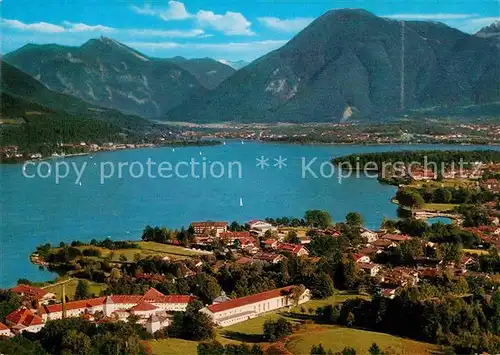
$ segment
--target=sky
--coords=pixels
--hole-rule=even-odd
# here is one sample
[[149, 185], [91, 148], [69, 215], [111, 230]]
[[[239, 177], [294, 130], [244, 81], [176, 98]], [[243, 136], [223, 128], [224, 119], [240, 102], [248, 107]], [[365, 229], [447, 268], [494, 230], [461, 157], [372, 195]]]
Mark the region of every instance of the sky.
[[162, 0], [0, 0], [1, 14], [0, 22], [1, 52], [5, 54], [29, 43], [45, 44], [50, 43], [78, 46], [90, 39], [102, 36], [114, 38], [148, 55], [158, 57], [171, 57], [179, 55], [190, 58], [205, 57], [235, 61], [240, 60], [251, 61], [270, 51], [279, 48], [316, 18], [329, 10], [343, 8], [362, 8], [380, 16], [398, 19], [440, 21], [470, 34], [500, 19], [500, 2], [496, 0], [392, 0], [388, 1], [374, 0], [331, 1], [321, 0], [186, 0], [182, 1]]

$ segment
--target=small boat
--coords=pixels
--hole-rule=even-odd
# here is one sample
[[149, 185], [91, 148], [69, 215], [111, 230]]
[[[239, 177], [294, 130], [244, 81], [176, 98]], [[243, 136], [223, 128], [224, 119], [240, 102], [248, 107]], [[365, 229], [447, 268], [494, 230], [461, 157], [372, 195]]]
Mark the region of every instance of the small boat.
[[200, 156], [203, 155], [201, 151], [199, 153]]
[[80, 180], [79, 185], [80, 186], [82, 186], [82, 182]]
[[244, 143], [244, 141], [241, 141], [242, 146]]
[[226, 145], [226, 142], [224, 140], [223, 145]]
[[240, 196], [240, 202], [239, 200], [240, 206], [241, 207], [243, 207], [243, 200]]
[[175, 148], [172, 148], [172, 152], [175, 152]]

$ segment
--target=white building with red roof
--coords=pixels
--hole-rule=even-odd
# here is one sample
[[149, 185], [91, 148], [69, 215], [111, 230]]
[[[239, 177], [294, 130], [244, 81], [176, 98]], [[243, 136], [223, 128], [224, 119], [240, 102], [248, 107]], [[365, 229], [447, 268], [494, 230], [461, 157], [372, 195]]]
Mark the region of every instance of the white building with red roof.
[[309, 255], [309, 251], [302, 245], [293, 244], [287, 243], [279, 243], [277, 246], [277, 251], [281, 252], [290, 253], [298, 257], [303, 256], [307, 256]]
[[39, 332], [43, 327], [45, 325], [41, 317], [35, 314], [30, 310], [25, 307], [22, 307], [17, 310], [13, 312], [6, 316], [6, 325], [9, 326], [14, 333], [21, 333], [25, 331], [33, 333]]
[[6, 337], [12, 337], [13, 335], [13, 334], [9, 328], [4, 324], [0, 322], [0, 338], [1, 336]]
[[371, 261], [370, 257], [367, 255], [359, 253], [356, 253], [352, 254], [352, 256], [353, 260], [357, 263], [370, 263]]
[[215, 233], [215, 237], [219, 237], [220, 233], [228, 232], [227, 231], [228, 223], [226, 222], [214, 221], [206, 221], [202, 222], [192, 222], [191, 225], [193, 228], [196, 234], [210, 234], [213, 230]]
[[260, 236], [265, 235], [263, 234], [269, 230], [273, 231], [277, 231], [277, 228], [271, 224], [267, 222], [260, 220], [252, 220], [247, 223], [249, 225], [251, 232]]
[[[97, 312], [103, 312], [106, 317], [110, 317], [115, 311], [129, 311], [134, 313], [134, 308], [138, 313], [146, 311], [140, 309], [147, 306], [151, 312], [152, 308], [145, 304], [153, 305], [158, 312], [162, 311], [166, 312], [171, 311], [185, 311], [188, 304], [196, 297], [187, 295], [165, 295], [151, 287], [144, 295], [115, 295], [78, 301], [66, 302], [65, 307], [67, 317], [78, 317], [86, 313], [93, 314]], [[42, 319], [47, 320], [62, 319], [63, 313], [63, 304], [55, 304], [53, 305], [46, 305], [42, 310]]]
[[[294, 306], [294, 302], [291, 296], [294, 286], [289, 286], [282, 288], [268, 291], [243, 297], [232, 299], [224, 302], [213, 304], [202, 309], [200, 311], [210, 316], [213, 322], [217, 325], [223, 327], [242, 322], [268, 312], [276, 310], [281, 308]], [[310, 291], [306, 289], [300, 297], [297, 304], [302, 304], [310, 300]]]
[[41, 288], [23, 284], [20, 284], [10, 289], [10, 291], [22, 297], [32, 297], [38, 301], [43, 304], [55, 299], [56, 295], [45, 290]]

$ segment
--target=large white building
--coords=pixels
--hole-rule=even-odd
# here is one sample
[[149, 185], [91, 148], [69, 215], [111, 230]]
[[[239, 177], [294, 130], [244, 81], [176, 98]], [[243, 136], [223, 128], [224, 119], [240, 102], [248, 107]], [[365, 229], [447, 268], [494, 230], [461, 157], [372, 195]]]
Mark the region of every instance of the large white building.
[[65, 312], [65, 317], [84, 317], [88, 319], [94, 319], [95, 313], [102, 313], [102, 316], [111, 319], [127, 321], [128, 316], [133, 315], [139, 317], [138, 323], [144, 325], [148, 331], [154, 329], [158, 330], [170, 325], [170, 318], [166, 312], [185, 311], [188, 305], [196, 297], [188, 295], [164, 295], [152, 287], [143, 295], [118, 295], [68, 302], [64, 304], [41, 305], [38, 310], [30, 310], [25, 308], [21, 308], [13, 312], [6, 317], [7, 324], [15, 333], [24, 331], [37, 332], [44, 326], [47, 321], [52, 320], [62, 319]]
[[[213, 304], [202, 309], [200, 311], [210, 316], [215, 324], [223, 327], [242, 322], [260, 315], [264, 313], [276, 310], [285, 307], [294, 306], [294, 301], [291, 297], [291, 293], [295, 285], [268, 291], [222, 302]], [[298, 304], [304, 303], [310, 300], [310, 291], [306, 289], [299, 298]]]

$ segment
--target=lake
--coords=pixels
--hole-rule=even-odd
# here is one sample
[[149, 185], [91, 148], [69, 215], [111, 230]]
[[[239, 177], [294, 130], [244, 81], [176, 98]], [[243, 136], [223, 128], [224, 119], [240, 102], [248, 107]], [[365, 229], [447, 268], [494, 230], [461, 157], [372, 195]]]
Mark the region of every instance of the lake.
[[[332, 178], [314, 177], [308, 171], [303, 179], [301, 166], [313, 162], [311, 170], [319, 176], [321, 162], [328, 162], [331, 158], [348, 154], [391, 150], [418, 149], [492, 149], [491, 147], [427, 145], [363, 146], [340, 145], [332, 146], [308, 146], [251, 142], [228, 141], [226, 145], [207, 147], [161, 148], [126, 150], [58, 160], [79, 167], [86, 163], [80, 182], [75, 184], [77, 173], [71, 173], [57, 184], [54, 178], [27, 178], [23, 176], [22, 165], [0, 165], [1, 190], [0, 195], [0, 287], [11, 287], [20, 278], [41, 281], [52, 279], [54, 275], [31, 264], [28, 257], [36, 246], [45, 243], [57, 244], [61, 241], [70, 242], [74, 240], [89, 241], [93, 238], [138, 239], [145, 225], [164, 225], [170, 228], [188, 226], [191, 221], [202, 220], [245, 221], [270, 217], [302, 217], [307, 209], [319, 209], [329, 211], [335, 221], [339, 221], [350, 211], [361, 212], [369, 228], [378, 228], [383, 217], [396, 218], [396, 206], [389, 201], [396, 191], [396, 187], [379, 184], [376, 179], [350, 177], [339, 181], [337, 172]], [[145, 166], [149, 157], [155, 163], [166, 162], [166, 171], [180, 162], [194, 160], [217, 168], [204, 179], [202, 173], [190, 174], [184, 164], [178, 173], [183, 176], [169, 178], [131, 177], [138, 176], [140, 165]], [[120, 178], [117, 171], [119, 162], [131, 164], [136, 162], [131, 172], [125, 167]], [[106, 176], [110, 176], [111, 168], [115, 168], [115, 175], [101, 182], [101, 166]], [[237, 164], [241, 167], [230, 179], [227, 172]], [[29, 166], [24, 173], [31, 176], [36, 172], [35, 167]], [[263, 170], [255, 164], [260, 157], [264, 158]], [[227, 175], [215, 179], [220, 173], [224, 167]], [[281, 169], [275, 165], [281, 155]], [[56, 161], [50, 161], [53, 175]], [[329, 175], [328, 168], [324, 171], [324, 176]], [[43, 174], [49, 173], [41, 168]]]

